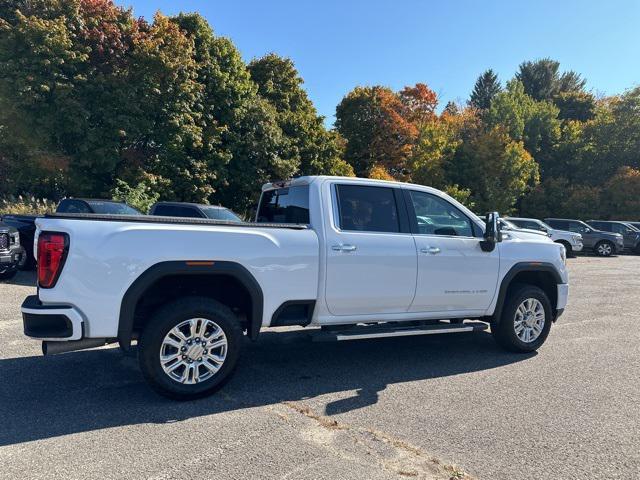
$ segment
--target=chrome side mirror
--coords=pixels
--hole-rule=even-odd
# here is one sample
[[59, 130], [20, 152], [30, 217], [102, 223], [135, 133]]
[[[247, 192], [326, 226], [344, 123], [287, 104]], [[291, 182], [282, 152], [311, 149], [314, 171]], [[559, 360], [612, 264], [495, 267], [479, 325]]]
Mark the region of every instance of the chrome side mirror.
[[486, 213], [485, 222], [485, 231], [483, 239], [480, 243], [481, 248], [483, 251], [490, 252], [494, 250], [497, 243], [502, 241], [502, 236], [499, 219], [500, 218], [498, 212]]

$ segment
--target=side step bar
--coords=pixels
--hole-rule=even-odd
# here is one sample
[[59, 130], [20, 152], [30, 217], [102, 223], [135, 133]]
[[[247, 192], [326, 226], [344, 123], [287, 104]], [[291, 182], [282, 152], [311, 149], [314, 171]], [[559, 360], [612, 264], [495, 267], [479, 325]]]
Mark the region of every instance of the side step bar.
[[440, 323], [431, 325], [419, 326], [402, 326], [398, 324], [393, 324], [393, 326], [384, 325], [364, 326], [355, 326], [333, 331], [322, 331], [312, 336], [314, 341], [343, 341], [406, 336], [425, 335], [480, 331], [484, 331], [488, 329], [488, 324], [476, 321], [460, 324]]

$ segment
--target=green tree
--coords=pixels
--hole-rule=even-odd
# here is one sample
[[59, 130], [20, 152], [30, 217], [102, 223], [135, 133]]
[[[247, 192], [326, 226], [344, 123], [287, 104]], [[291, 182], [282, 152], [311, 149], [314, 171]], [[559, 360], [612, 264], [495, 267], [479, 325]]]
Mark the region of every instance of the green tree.
[[540, 101], [546, 100], [552, 102], [557, 95], [564, 92], [578, 92], [583, 91], [586, 81], [576, 72], [570, 71], [559, 74], [560, 63], [549, 58], [544, 58], [534, 61], [527, 61], [520, 64], [516, 77], [523, 85], [526, 93], [535, 100]]
[[491, 128], [499, 126], [504, 127], [514, 140], [523, 141], [526, 150], [542, 165], [543, 171], [547, 163], [548, 156], [558, 141], [561, 131], [561, 124], [558, 118], [559, 109], [549, 102], [544, 101], [538, 102], [525, 93], [524, 86], [520, 81], [513, 80], [507, 83], [507, 88], [502, 92], [496, 95], [489, 110], [485, 116], [487, 124]]
[[604, 185], [601, 196], [601, 210], [606, 217], [611, 219], [640, 220], [640, 169], [624, 166], [619, 169]]
[[2, 67], [0, 78], [0, 123], [8, 129], [8, 150], [20, 150], [21, 163], [34, 168], [32, 181], [52, 172], [65, 171], [65, 183], [74, 185], [79, 190], [107, 192], [120, 147], [119, 132], [129, 119], [128, 86], [126, 79], [126, 63], [133, 39], [138, 34], [139, 24], [130, 13], [107, 2], [19, 0], [14, 2], [3, 2], [0, 6], [0, 63]]
[[585, 162], [589, 175], [583, 180], [592, 185], [602, 184], [603, 180], [611, 177], [620, 167], [627, 166], [633, 168], [640, 168], [640, 113], [640, 87], [637, 87], [621, 95], [608, 98], [601, 101], [597, 106], [594, 120], [585, 124], [585, 140], [590, 146]]
[[324, 118], [318, 115], [316, 110], [303, 87], [303, 80], [298, 73], [292, 61], [274, 54], [270, 54], [251, 62], [248, 67], [252, 80], [257, 83], [259, 95], [266, 100], [275, 108], [278, 124], [290, 142], [292, 150], [288, 155], [299, 158], [299, 166], [296, 173], [305, 175], [316, 174], [348, 175], [352, 174], [350, 167], [341, 159], [343, 143], [336, 133], [327, 131], [324, 125]]
[[443, 114], [443, 118], [434, 118], [420, 127], [409, 161], [410, 178], [411, 182], [431, 186], [437, 188], [442, 188], [447, 184], [446, 168], [460, 143], [457, 127], [455, 121], [449, 121], [447, 116]]
[[480, 211], [496, 210], [506, 214], [512, 212], [517, 201], [533, 186], [539, 181], [538, 166], [521, 141], [514, 141], [500, 126], [489, 130], [478, 129], [465, 139], [454, 155], [449, 173], [449, 181], [471, 190], [471, 200]]
[[596, 102], [594, 96], [590, 93], [579, 91], [568, 91], [562, 92], [555, 96], [554, 103], [559, 109], [559, 113], [558, 117], [563, 120], [576, 120], [581, 122], [585, 122], [595, 118]]
[[502, 90], [500, 83], [497, 76], [492, 69], [488, 69], [478, 77], [476, 81], [468, 103], [470, 106], [480, 110], [486, 110], [490, 108], [492, 99]]
[[230, 147], [234, 157], [227, 167], [225, 185], [215, 194], [215, 199], [224, 205], [231, 207], [242, 213], [247, 213], [257, 202], [260, 192], [260, 188], [264, 183], [276, 179], [287, 179], [294, 175], [299, 168], [299, 158], [288, 155], [291, 150], [291, 140], [285, 136], [278, 124], [278, 115], [274, 107], [263, 98], [256, 97], [247, 105], [243, 115], [239, 119], [230, 136]]

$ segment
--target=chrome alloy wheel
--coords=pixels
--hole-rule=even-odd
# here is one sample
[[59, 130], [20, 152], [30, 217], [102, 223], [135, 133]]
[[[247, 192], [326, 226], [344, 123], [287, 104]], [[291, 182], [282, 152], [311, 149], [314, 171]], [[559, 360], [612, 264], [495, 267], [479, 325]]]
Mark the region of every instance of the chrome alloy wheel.
[[525, 343], [530, 343], [536, 340], [540, 335], [544, 329], [546, 317], [544, 308], [541, 302], [535, 298], [528, 298], [521, 303], [516, 310], [515, 314], [514, 323], [515, 333], [520, 340]]
[[604, 256], [608, 256], [612, 254], [612, 248], [610, 244], [605, 242], [598, 245], [597, 251], [599, 255]]
[[185, 384], [196, 384], [207, 380], [216, 374], [223, 365], [227, 354], [228, 344], [225, 333], [217, 323], [209, 319], [201, 318], [191, 318], [180, 323], [169, 331], [163, 340], [160, 350], [160, 362], [165, 373], [174, 381]]

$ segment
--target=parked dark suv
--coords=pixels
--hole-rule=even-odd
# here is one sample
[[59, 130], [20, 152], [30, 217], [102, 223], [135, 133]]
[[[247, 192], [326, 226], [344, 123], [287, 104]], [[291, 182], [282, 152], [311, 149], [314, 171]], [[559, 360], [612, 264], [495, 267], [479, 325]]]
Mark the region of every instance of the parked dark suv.
[[205, 218], [233, 222], [244, 222], [240, 217], [228, 208], [221, 206], [181, 202], [158, 202], [150, 208], [149, 215], [158, 216], [189, 217], [187, 218]]
[[[125, 215], [142, 215], [139, 211], [123, 202], [110, 200], [92, 199], [66, 198], [61, 201], [57, 206], [56, 213], [85, 213], [102, 214]], [[26, 251], [26, 257], [21, 268], [28, 269], [34, 268], [36, 264], [33, 247], [34, 243], [34, 238], [36, 230], [35, 221], [38, 217], [37, 215], [20, 215], [9, 214], [2, 216], [1, 221], [10, 226], [15, 228], [19, 231], [21, 242]]]
[[624, 240], [624, 246], [625, 250], [631, 251], [636, 253], [640, 253], [640, 230], [634, 226], [626, 222], [614, 221], [588, 220], [587, 223], [593, 227], [599, 230], [615, 233], [622, 235]]
[[640, 230], [640, 222], [631, 221], [629, 222], [624, 222], [630, 224], [632, 226], [633, 226], [639, 230]]
[[599, 256], [607, 257], [616, 253], [624, 250], [624, 241], [622, 235], [614, 233], [598, 230], [584, 222], [579, 220], [571, 219], [545, 218], [544, 221], [553, 228], [570, 231], [576, 233], [580, 233], [583, 238], [584, 249], [592, 251]]

